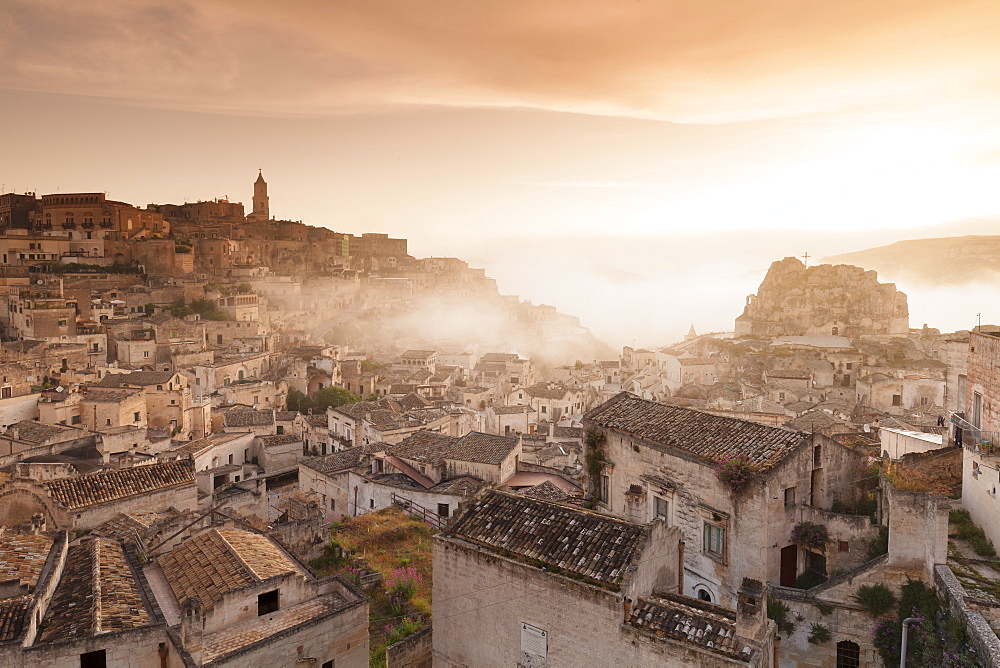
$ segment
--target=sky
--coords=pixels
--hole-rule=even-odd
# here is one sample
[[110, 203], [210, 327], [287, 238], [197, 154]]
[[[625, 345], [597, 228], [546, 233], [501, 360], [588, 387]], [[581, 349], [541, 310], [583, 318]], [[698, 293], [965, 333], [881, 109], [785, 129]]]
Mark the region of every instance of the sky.
[[[913, 237], [965, 230], [971, 221], [1000, 214], [1000, 4], [968, 1], [684, 0], [336, 1], [105, 0], [99, 3], [7, 0], [0, 2], [0, 188], [24, 193], [106, 191], [113, 198], [139, 204], [227, 198], [248, 204], [258, 167], [269, 182], [272, 215], [357, 234], [372, 230], [406, 237], [415, 256], [459, 255], [498, 279], [502, 291], [559, 307], [612, 343], [664, 344], [687, 331], [728, 329], [773, 259], [808, 252], [816, 258]], [[950, 330], [964, 325], [968, 312], [988, 309], [957, 298], [945, 314], [940, 292], [905, 284], [915, 317]]]

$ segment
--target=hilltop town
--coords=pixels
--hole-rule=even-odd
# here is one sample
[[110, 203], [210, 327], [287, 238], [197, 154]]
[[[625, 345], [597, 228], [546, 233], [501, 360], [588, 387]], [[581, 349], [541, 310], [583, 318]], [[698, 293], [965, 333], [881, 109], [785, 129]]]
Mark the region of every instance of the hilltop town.
[[873, 666], [898, 661], [904, 619], [925, 665], [995, 665], [1000, 652], [998, 483], [1000, 412], [1000, 327], [945, 333], [910, 325], [906, 295], [864, 268], [778, 259], [729, 332], [689, 333], [682, 342], [612, 353], [572, 316], [499, 293], [496, 282], [458, 258], [414, 258], [404, 238], [341, 232], [272, 217], [267, 182], [258, 174], [250, 212], [228, 199], [137, 207], [96, 193], [0, 194], [0, 498], [0, 664], [12, 666], [468, 666], [523, 665]]

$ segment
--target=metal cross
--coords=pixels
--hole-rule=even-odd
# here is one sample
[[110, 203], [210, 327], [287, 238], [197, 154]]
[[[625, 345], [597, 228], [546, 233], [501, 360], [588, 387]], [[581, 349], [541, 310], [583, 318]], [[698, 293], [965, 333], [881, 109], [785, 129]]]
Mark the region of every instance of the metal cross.
[[807, 251], [802, 257], [804, 258], [805, 262], [805, 266], [808, 267], [808, 260], [810, 256], [809, 255]]

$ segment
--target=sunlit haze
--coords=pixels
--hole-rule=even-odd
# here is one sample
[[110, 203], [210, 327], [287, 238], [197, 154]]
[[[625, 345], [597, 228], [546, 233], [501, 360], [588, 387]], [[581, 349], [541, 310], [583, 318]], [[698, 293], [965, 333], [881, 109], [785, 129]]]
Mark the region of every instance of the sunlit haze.
[[[558, 0], [523, 2], [62, 2], [9, 0], [0, 5], [0, 113], [4, 139], [0, 181], [5, 192], [108, 192], [111, 197], [141, 206], [225, 197], [248, 204], [258, 167], [267, 175], [273, 215], [355, 234], [372, 231], [408, 238], [414, 256], [459, 256], [498, 280], [501, 291], [572, 312], [608, 343], [666, 344], [688, 330], [728, 330], [773, 260], [789, 255], [819, 258], [917, 237], [993, 232], [984, 217], [1000, 214], [1000, 127], [997, 123], [1000, 8], [995, 2], [590, 2]], [[991, 286], [952, 290], [897, 281], [910, 296], [911, 324], [966, 329], [996, 301]]]

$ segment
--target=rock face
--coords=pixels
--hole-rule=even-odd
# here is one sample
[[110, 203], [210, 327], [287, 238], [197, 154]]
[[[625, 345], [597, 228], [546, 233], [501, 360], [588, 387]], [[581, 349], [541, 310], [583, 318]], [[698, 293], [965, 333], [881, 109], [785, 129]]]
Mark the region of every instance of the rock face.
[[855, 337], [866, 335], [906, 335], [908, 331], [908, 308], [906, 295], [890, 283], [878, 283], [876, 271], [867, 271], [857, 266], [824, 264], [807, 268], [799, 259], [787, 257], [782, 260], [773, 262], [756, 295], [749, 295], [743, 314], [736, 319], [735, 332], [737, 336], [768, 338], [783, 336], [832, 335]]

